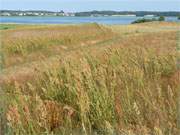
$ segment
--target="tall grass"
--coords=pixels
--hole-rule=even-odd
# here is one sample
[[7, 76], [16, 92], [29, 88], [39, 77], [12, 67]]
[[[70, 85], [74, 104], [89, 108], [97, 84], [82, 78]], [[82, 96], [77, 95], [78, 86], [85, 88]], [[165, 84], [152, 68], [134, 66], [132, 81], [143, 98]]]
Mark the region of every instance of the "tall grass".
[[[176, 66], [176, 58], [178, 57], [175, 49], [176, 45], [176, 30], [177, 25], [163, 23], [159, 24], [155, 23], [151, 24], [122, 26], [103, 26], [95, 24], [64, 26], [25, 26], [2, 31], [3, 54], [5, 57], [3, 75], [0, 75], [0, 83], [3, 93], [3, 100], [5, 100], [3, 110], [6, 116], [5, 135], [35, 135], [40, 134], [49, 135], [62, 134], [66, 135], [73, 134], [83, 134], [87, 135], [96, 134], [115, 135], [113, 134], [132, 135], [179, 135], [177, 122], [178, 108], [177, 110], [178, 94], [178, 86], [180, 82], [179, 72]], [[17, 68], [13, 68], [16, 64]]]
[[145, 48], [137, 46], [129, 46], [131, 47], [110, 48], [103, 51], [99, 54], [94, 55], [94, 53], [79, 52], [74, 56], [62, 59], [57, 63], [51, 69], [44, 72], [35, 80], [25, 84], [18, 84], [17, 82], [4, 84], [4, 89], [8, 95], [9, 103], [7, 115], [9, 134], [70, 134], [130, 134], [128, 135], [136, 134], [173, 135], [177, 135], [178, 133], [176, 122], [177, 112], [176, 104], [177, 100], [177, 91], [178, 79], [176, 75], [176, 67], [175, 62], [176, 58], [176, 54], [172, 52], [160, 56], [153, 48]]
[[106, 40], [113, 37], [114, 35], [112, 31], [106, 28], [95, 23], [93, 24], [78, 25], [66, 26], [54, 26], [44, 27], [40, 26], [35, 28], [31, 27], [22, 29], [8, 30], [2, 32], [2, 47], [5, 58], [4, 62], [4, 66], [7, 67], [20, 64], [31, 61], [36, 60], [40, 57], [38, 56], [45, 57], [49, 57], [53, 55], [58, 54], [67, 50], [73, 49], [87, 45], [94, 44], [99, 41]]

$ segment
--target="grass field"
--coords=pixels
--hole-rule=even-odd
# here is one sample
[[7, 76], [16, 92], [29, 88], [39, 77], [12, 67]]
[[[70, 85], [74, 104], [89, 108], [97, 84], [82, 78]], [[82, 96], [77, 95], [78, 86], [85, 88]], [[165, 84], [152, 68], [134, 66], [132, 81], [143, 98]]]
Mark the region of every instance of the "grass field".
[[179, 70], [177, 69], [176, 62], [178, 56], [176, 47], [180, 40], [179, 33], [180, 27], [180, 23], [156, 22], [138, 24], [128, 25], [101, 25], [94, 23], [90, 24], [70, 25], [32, 25], [2, 24], [0, 25], [2, 53], [3, 59], [3, 69], [0, 78], [0, 84], [2, 89], [3, 95], [1, 99], [4, 103], [3, 110], [6, 122], [5, 131], [7, 135], [60, 135], [80, 134], [87, 135], [95, 134], [110, 135], [178, 135], [179, 133], [177, 122], [178, 110], [177, 106], [178, 102], [178, 88], [180, 83]]

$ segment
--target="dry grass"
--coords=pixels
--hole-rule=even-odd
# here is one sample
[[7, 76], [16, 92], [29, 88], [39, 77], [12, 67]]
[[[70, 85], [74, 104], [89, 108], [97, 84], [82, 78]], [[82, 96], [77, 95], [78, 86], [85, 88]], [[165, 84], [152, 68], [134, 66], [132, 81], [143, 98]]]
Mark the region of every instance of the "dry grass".
[[25, 63], [39, 59], [45, 58], [53, 55], [61, 53], [61, 52], [83, 46], [84, 45], [94, 44], [97, 42], [111, 38], [113, 34], [111, 31], [96, 24], [86, 24], [88, 25], [70, 26], [62, 26], [38, 27], [31, 27], [24, 29], [16, 29], [4, 31], [2, 33], [2, 43], [5, 60], [4, 61], [4, 66], [7, 67], [20, 64]]
[[[5, 68], [1, 77], [1, 84], [7, 98], [6, 115], [7, 113], [7, 134], [93, 134], [97, 134], [148, 135], [175, 135], [179, 134], [177, 123], [177, 108], [179, 76], [176, 66], [176, 59], [177, 29], [179, 25], [170, 23], [152, 24], [148, 23], [142, 25], [112, 26], [102, 26], [95, 24], [72, 26], [55, 26], [27, 27], [3, 31], [3, 47], [5, 56]], [[44, 48], [39, 48], [28, 49], [33, 45], [29, 43], [31, 40]], [[14, 48], [18, 48], [19, 45], [23, 47], [22, 52], [14, 52]], [[59, 43], [51, 45], [54, 40]], [[19, 56], [22, 62], [16, 61]], [[67, 36], [70, 37], [67, 42], [65, 43]], [[42, 57], [38, 57], [41, 53]]]

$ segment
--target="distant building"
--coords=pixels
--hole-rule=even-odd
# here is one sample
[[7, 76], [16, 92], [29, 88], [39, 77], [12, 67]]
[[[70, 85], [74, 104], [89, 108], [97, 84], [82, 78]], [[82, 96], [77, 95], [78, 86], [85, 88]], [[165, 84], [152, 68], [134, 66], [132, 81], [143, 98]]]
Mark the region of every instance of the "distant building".
[[2, 16], [11, 16], [11, 14], [6, 12], [0, 14]]
[[155, 17], [155, 15], [144, 15], [144, 17]]
[[133, 17], [137, 15], [132, 14], [127, 14], [125, 15], [111, 15], [114, 16], [124, 16]]
[[23, 13], [19, 13], [19, 16], [23, 16], [24, 14]]
[[68, 13], [70, 17], [71, 15], [72, 17], [76, 15], [73, 13]]
[[43, 16], [45, 14], [43, 13], [39, 13], [40, 16]]
[[39, 13], [33, 13], [33, 15], [38, 16], [39, 16]]
[[26, 12], [27, 17], [28, 16], [32, 16], [34, 14], [31, 12]]

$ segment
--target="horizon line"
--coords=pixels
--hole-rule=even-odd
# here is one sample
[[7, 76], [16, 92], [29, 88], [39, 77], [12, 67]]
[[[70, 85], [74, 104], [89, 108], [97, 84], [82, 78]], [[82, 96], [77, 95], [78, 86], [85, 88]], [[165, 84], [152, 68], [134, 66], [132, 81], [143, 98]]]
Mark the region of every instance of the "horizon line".
[[[104, 9], [106, 10], [91, 10], [77, 11], [67, 11], [67, 9], [66, 12], [85, 12], [100, 11], [108, 11], [123, 12], [180, 12], [180, 10], [108, 10]], [[55, 10], [57, 11], [53, 10], [49, 10], [37, 9], [0, 9], [0, 11], [6, 10], [9, 11], [47, 11], [54, 12], [65, 11], [65, 10], [59, 9], [61, 10]]]

